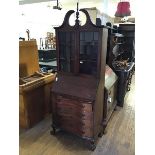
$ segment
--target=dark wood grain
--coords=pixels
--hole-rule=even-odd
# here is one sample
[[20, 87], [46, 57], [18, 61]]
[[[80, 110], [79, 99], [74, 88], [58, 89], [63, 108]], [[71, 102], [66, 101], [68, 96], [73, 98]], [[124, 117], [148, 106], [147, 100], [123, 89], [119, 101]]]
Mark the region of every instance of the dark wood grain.
[[[87, 16], [85, 25], [81, 26], [77, 18], [74, 26], [69, 25], [69, 16], [75, 12], [72, 10], [68, 11], [64, 19], [63, 24], [59, 27], [55, 28], [57, 36], [57, 50], [58, 72], [57, 81], [53, 85], [51, 92], [52, 98], [52, 116], [53, 122], [52, 126], [55, 131], [54, 127], [55, 128], [59, 128], [63, 130], [67, 131], [79, 136], [87, 141], [93, 146], [98, 138], [98, 134], [102, 132], [103, 128], [102, 121], [103, 123], [103, 111], [104, 93], [105, 75], [106, 55], [107, 47], [108, 29], [103, 26], [97, 26], [92, 23], [90, 19], [89, 15], [87, 11], [83, 9], [80, 10]], [[87, 65], [87, 69], [83, 64], [82, 68], [80, 62], [82, 58], [84, 60], [83, 53], [88, 52], [88, 48], [91, 52], [90, 57], [83, 61], [84, 64]], [[90, 47], [97, 51], [95, 57], [92, 58], [93, 52]], [[96, 70], [93, 70], [95, 66], [90, 66], [91, 62], [95, 62], [96, 66]], [[88, 42], [90, 34], [93, 35], [93, 39]], [[69, 47], [73, 47], [74, 47], [71, 52]], [[85, 40], [80, 36], [84, 35]], [[83, 47], [84, 52], [80, 51]], [[70, 61], [73, 61], [72, 65]], [[72, 66], [70, 68], [70, 63]], [[68, 34], [68, 38], [66, 37]], [[68, 42], [65, 40], [69, 40]]]

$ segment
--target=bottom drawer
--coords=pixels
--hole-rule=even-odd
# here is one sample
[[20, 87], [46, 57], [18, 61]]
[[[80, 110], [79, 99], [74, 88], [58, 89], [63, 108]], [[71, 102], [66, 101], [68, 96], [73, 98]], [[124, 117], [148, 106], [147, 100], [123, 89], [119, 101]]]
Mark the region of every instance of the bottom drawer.
[[68, 97], [57, 95], [56, 100], [56, 111], [57, 123], [61, 128], [80, 136], [85, 137], [92, 137], [93, 135], [93, 127], [92, 129], [93, 123], [93, 117], [92, 106], [92, 102], [81, 100], [73, 99]]
[[93, 128], [91, 127], [86, 127], [80, 124], [75, 123], [77, 122], [72, 123], [68, 122], [64, 122], [60, 124], [60, 126], [62, 129], [66, 129], [65, 130], [77, 135], [83, 137], [92, 137], [93, 135]]
[[91, 116], [89, 119], [85, 117], [77, 118], [76, 116], [72, 116], [74, 115], [67, 117], [69, 116], [60, 116], [60, 115], [56, 118], [58, 118], [58, 124], [61, 128], [73, 133], [80, 136], [85, 137], [92, 137], [93, 135], [93, 120]]
[[85, 132], [81, 135], [84, 137], [93, 137], [93, 128], [86, 128], [82, 131]]

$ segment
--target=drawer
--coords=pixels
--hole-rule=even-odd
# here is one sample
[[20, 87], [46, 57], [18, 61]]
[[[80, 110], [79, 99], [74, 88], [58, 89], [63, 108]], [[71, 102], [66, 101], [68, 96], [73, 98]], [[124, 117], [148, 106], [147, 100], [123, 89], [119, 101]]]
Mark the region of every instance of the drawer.
[[82, 129], [84, 129], [84, 130], [88, 128], [92, 128], [93, 124], [93, 120], [89, 119], [85, 120], [82, 120]]
[[90, 104], [91, 106], [92, 102], [90, 101], [86, 101], [79, 99], [81, 100], [68, 98], [60, 95], [57, 95], [56, 98], [58, 104], [70, 105], [74, 105], [73, 104], [78, 107], [81, 107], [82, 106], [87, 109], [90, 108], [89, 105]]
[[74, 110], [81, 110], [82, 109], [82, 105], [76, 105], [73, 101], [72, 104], [70, 100], [68, 103], [66, 102], [61, 101], [60, 103], [58, 100], [56, 104], [58, 104], [56, 106], [58, 107], [56, 108], [63, 109], [67, 109], [71, 111]]
[[56, 101], [57, 107], [65, 107], [63, 108], [68, 107], [72, 108], [70, 107], [75, 108], [82, 108], [82, 104], [79, 104], [81, 103], [75, 100], [61, 97], [60, 99], [60, 96], [58, 96]]
[[92, 102], [87, 102], [86, 104], [86, 102], [82, 104], [82, 108], [83, 106], [82, 111], [83, 113], [92, 112], [93, 111], [92, 108]]
[[67, 124], [69, 122], [74, 122], [76, 124], [86, 127], [87, 126], [91, 127], [93, 124], [93, 115], [87, 116], [88, 117], [84, 116], [80, 117], [77, 115], [71, 114], [71, 113], [64, 115], [59, 113], [58, 115], [57, 113], [58, 120], [60, 124], [64, 122]]
[[86, 137], [91, 137], [93, 133], [93, 128], [90, 122], [88, 123], [90, 124], [81, 124], [81, 122], [78, 122], [75, 120], [70, 121], [72, 120], [64, 120], [66, 121], [62, 121], [60, 125], [60, 127], [77, 135], [83, 136]]
[[93, 118], [93, 112], [86, 112], [88, 113], [84, 112], [86, 113], [82, 113], [82, 120], [91, 120], [92, 122]]
[[90, 134], [92, 137], [93, 119], [92, 102], [85, 101], [81, 100], [76, 100], [64, 97], [64, 96], [57, 95], [56, 100], [56, 113], [59, 126], [64, 129], [78, 135], [83, 136], [88, 136], [89, 138]]
[[57, 113], [63, 115], [64, 114], [65, 115], [72, 114], [76, 116], [76, 115], [80, 117], [81, 117], [85, 116], [86, 118], [92, 116], [93, 112], [92, 113], [92, 108], [82, 107], [84, 106], [78, 107], [77, 107], [74, 105], [66, 106], [62, 104], [63, 105], [58, 104], [57, 107]]
[[93, 129], [91, 128], [85, 128], [83, 131], [83, 132], [82, 136], [85, 137], [92, 137], [93, 135]]
[[76, 114], [80, 113], [84, 114], [90, 112], [92, 112], [92, 103], [90, 102], [86, 102], [81, 100], [77, 100], [66, 98], [62, 96], [57, 96], [56, 105], [58, 111], [62, 113], [67, 113], [72, 112]]
[[62, 116], [73, 116], [78, 118], [82, 118], [84, 116], [86, 116], [82, 114], [81, 111], [68, 109], [63, 108], [65, 109], [61, 108], [57, 108], [57, 115]]
[[69, 113], [68, 115], [57, 114], [58, 121], [61, 125], [61, 123], [66, 123], [66, 124], [71, 122], [75, 122], [73, 123], [83, 125], [82, 118], [83, 117], [79, 117], [75, 115]]
[[89, 129], [91, 129], [92, 131], [93, 125], [93, 118], [92, 116], [89, 118], [84, 117], [86, 116], [79, 118], [81, 117], [78, 117], [74, 115], [69, 115], [69, 113], [67, 117], [67, 115], [62, 116], [60, 115], [57, 116], [58, 120], [58, 124], [63, 128], [66, 129], [67, 126], [67, 129], [71, 128], [71, 130], [76, 129], [74, 130], [78, 129], [76, 130], [84, 132], [87, 131]]

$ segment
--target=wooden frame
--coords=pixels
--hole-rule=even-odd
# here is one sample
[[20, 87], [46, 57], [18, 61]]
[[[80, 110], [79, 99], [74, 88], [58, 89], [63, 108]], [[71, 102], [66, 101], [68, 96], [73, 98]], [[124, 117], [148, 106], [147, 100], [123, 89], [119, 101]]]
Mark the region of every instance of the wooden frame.
[[[53, 120], [52, 124], [53, 132], [50, 132], [55, 134], [56, 129], [59, 128], [74, 134], [86, 140], [90, 145], [91, 150], [94, 150], [96, 146], [95, 144], [97, 140], [98, 136], [102, 135], [103, 131], [103, 113], [104, 91], [105, 75], [106, 55], [107, 47], [108, 29], [103, 26], [97, 26], [92, 23], [90, 19], [89, 15], [87, 11], [83, 9], [80, 10], [87, 16], [85, 25], [81, 26], [78, 19], [79, 13], [77, 9], [76, 16], [75, 25], [70, 27], [69, 22], [69, 17], [75, 12], [72, 10], [68, 11], [64, 19], [63, 24], [59, 27], [55, 28], [56, 32], [56, 42], [58, 74], [57, 79], [58, 79], [53, 85], [51, 93], [52, 93], [52, 120]], [[98, 42], [97, 47], [98, 51], [97, 62], [97, 70], [96, 74], [80, 72], [80, 32], [94, 32], [98, 33]], [[73, 66], [74, 64], [73, 70], [68, 72], [64, 71], [61, 67], [61, 43], [60, 41], [61, 39], [59, 34], [62, 34], [64, 32], [70, 32], [74, 33], [74, 49], [73, 53], [74, 61]], [[78, 127], [74, 124], [78, 124], [78, 122], [81, 122]], [[62, 115], [65, 121], [61, 119]]]

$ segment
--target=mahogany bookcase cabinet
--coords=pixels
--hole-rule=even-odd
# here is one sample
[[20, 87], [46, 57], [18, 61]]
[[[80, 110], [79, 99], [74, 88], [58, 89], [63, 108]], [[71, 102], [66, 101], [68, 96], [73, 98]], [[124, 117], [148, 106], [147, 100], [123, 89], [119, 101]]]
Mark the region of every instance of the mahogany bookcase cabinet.
[[74, 27], [69, 25], [69, 18], [75, 11], [71, 10], [66, 13], [63, 24], [59, 27], [55, 27], [56, 33], [56, 41], [57, 63], [57, 69], [58, 73], [57, 76], [57, 80], [55, 81], [51, 91], [52, 101], [52, 124], [53, 132], [55, 135], [56, 129], [60, 129], [76, 135], [84, 139], [93, 151], [95, 149], [98, 136], [102, 135], [103, 129], [103, 115], [104, 91], [105, 75], [106, 55], [107, 45], [108, 29], [103, 26], [97, 26], [92, 23], [89, 16], [88, 12], [84, 9], [80, 9], [86, 16], [86, 23], [82, 26], [80, 25], [79, 16], [79, 11], [76, 12], [76, 18]]

